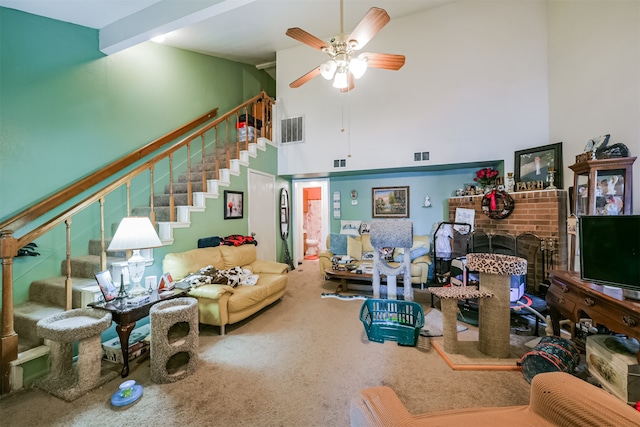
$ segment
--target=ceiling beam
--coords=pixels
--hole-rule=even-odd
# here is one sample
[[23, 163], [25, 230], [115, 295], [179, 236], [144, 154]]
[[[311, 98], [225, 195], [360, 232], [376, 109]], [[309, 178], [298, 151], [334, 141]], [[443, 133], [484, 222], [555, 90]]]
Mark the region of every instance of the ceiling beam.
[[105, 54], [110, 55], [151, 39], [202, 21], [236, 8], [242, 7], [258, 0], [193, 0], [189, 1], [171, 0], [162, 0], [148, 7], [106, 26], [99, 31], [100, 50]]

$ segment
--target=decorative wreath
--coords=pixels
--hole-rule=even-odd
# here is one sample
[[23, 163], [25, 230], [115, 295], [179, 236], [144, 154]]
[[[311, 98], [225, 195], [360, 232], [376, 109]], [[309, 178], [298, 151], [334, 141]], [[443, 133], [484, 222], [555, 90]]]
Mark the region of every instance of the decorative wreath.
[[505, 191], [500, 191], [494, 189], [484, 195], [481, 204], [483, 213], [492, 219], [503, 219], [509, 216], [512, 212], [514, 208], [514, 199]]

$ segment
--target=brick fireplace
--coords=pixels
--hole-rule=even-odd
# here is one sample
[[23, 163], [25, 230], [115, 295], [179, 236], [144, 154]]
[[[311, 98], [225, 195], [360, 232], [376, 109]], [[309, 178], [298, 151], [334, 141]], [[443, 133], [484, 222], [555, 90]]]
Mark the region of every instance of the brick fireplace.
[[[529, 251], [526, 255], [521, 255], [529, 260], [528, 288], [530, 284], [529, 276], [542, 278], [542, 253], [539, 243], [539, 239], [555, 239], [557, 244], [553, 253], [553, 268], [566, 270], [568, 265], [568, 242], [566, 229], [567, 209], [567, 192], [563, 190], [542, 190], [510, 193], [514, 201], [514, 210], [508, 218], [498, 220], [490, 218], [482, 212], [481, 204], [483, 195], [454, 197], [449, 199], [449, 221], [454, 222], [456, 208], [474, 209], [475, 213], [475, 219], [474, 230], [485, 232], [488, 236], [498, 236], [505, 233], [515, 237], [528, 233], [535, 236], [529, 235], [528, 244], [520, 245], [520, 250]], [[537, 289], [537, 284], [531, 284]]]

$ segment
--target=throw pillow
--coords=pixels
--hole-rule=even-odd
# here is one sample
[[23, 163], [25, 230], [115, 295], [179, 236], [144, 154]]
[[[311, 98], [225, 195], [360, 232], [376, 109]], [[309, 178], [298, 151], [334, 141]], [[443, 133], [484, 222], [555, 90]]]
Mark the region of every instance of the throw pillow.
[[330, 234], [330, 251], [335, 255], [347, 255], [347, 235], [335, 234]]
[[[410, 260], [412, 261], [421, 256], [428, 254], [428, 249], [425, 247], [418, 247], [420, 248], [412, 249], [410, 252]], [[396, 262], [403, 262], [404, 260], [404, 253], [400, 253], [402, 254], [396, 254], [394, 258], [395, 263]]]
[[358, 236], [360, 235], [360, 226], [363, 221], [341, 220], [340, 233], [341, 234], [351, 235]]
[[351, 236], [347, 236], [347, 255], [351, 258], [358, 260], [362, 260], [362, 241], [358, 240]]

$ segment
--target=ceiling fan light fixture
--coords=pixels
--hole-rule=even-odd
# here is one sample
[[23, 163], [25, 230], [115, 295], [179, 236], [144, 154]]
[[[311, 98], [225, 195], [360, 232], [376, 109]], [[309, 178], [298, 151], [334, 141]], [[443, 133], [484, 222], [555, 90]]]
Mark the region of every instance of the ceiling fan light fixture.
[[347, 72], [345, 69], [341, 69], [336, 73], [333, 85], [334, 88], [342, 89], [347, 88], [348, 84]]
[[354, 79], [358, 79], [364, 75], [367, 69], [367, 64], [366, 57], [361, 56], [351, 59], [349, 65], [349, 69], [353, 75]]
[[327, 80], [331, 80], [333, 78], [337, 68], [337, 64], [334, 60], [330, 60], [320, 65], [320, 72], [323, 78]]

